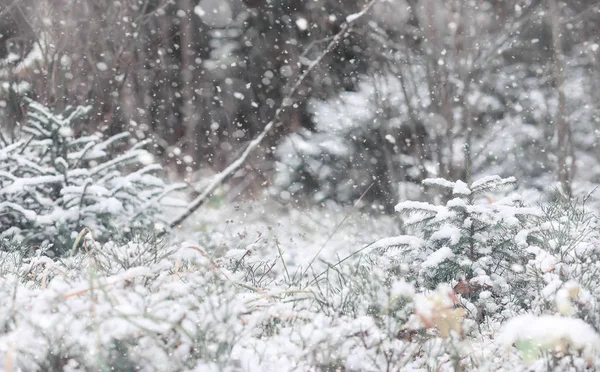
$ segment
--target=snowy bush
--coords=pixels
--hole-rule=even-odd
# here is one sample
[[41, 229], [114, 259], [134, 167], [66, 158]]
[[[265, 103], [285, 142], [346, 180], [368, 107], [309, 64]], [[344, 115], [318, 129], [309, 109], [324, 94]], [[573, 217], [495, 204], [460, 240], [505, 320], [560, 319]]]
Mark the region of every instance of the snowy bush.
[[502, 353], [517, 354], [518, 360], [504, 354], [497, 362], [505, 365], [524, 364], [530, 370], [540, 371], [545, 370], [563, 371], [570, 370], [597, 370], [600, 366], [599, 353], [600, 337], [598, 333], [600, 322], [598, 315], [600, 308], [600, 235], [598, 228], [598, 219], [587, 209], [585, 201], [580, 205], [577, 201], [559, 197], [555, 200], [541, 205], [539, 214], [528, 228], [521, 231], [516, 238], [517, 244], [528, 253], [529, 259], [525, 269], [528, 280], [520, 292], [525, 294], [528, 304], [527, 312], [495, 326], [497, 333], [496, 342]]
[[[246, 308], [230, 282], [220, 279], [220, 273], [209, 270], [209, 260], [192, 249], [184, 249], [147, 265], [118, 270], [112, 275], [105, 271], [96, 256], [103, 248], [96, 245], [90, 248], [90, 256], [70, 258], [59, 262], [43, 256], [30, 258], [0, 282], [0, 293], [7, 293], [8, 288], [27, 281], [11, 301], [5, 301], [0, 308], [0, 317], [6, 321], [0, 333], [0, 345], [2, 366], [12, 366], [17, 370], [39, 371], [60, 370], [68, 371], [93, 370], [192, 370], [200, 360], [210, 369], [229, 360], [235, 340], [245, 331], [241, 317]], [[123, 255], [141, 250], [152, 251], [153, 247], [128, 245], [120, 248]], [[198, 269], [202, 274], [196, 275]]]
[[407, 201], [397, 204], [396, 210], [407, 217], [404, 222], [411, 235], [385, 239], [370, 249], [379, 252], [384, 251], [384, 257], [399, 267], [400, 273], [416, 280], [419, 285], [425, 288], [434, 288], [442, 283], [452, 284], [456, 293], [478, 304], [476, 318], [486, 313], [497, 314], [501, 303], [506, 304], [506, 297], [512, 297], [515, 303], [526, 300], [521, 296], [521, 290], [527, 279], [525, 270], [528, 262], [528, 253], [522, 243], [530, 236], [522, 233], [541, 212], [536, 208], [527, 207], [517, 196], [510, 196], [497, 200], [485, 197], [485, 192], [515, 183], [514, 178], [504, 179], [496, 176], [479, 179], [470, 184], [460, 181], [453, 182], [443, 179], [427, 179], [423, 181], [423, 186], [441, 188], [449, 194], [449, 199], [443, 206], [424, 202]]
[[376, 208], [382, 208], [391, 213], [399, 195], [399, 184], [409, 187], [422, 180], [421, 164], [412, 155], [416, 155], [418, 150], [413, 138], [425, 135], [420, 126], [415, 130], [410, 122], [402, 97], [399, 80], [392, 76], [379, 76], [361, 83], [357, 92], [345, 92], [329, 101], [311, 100], [308, 106], [315, 125], [313, 130], [304, 129], [288, 135], [276, 149], [277, 171], [274, 188], [277, 195], [289, 193], [295, 200], [307, 197], [310, 202], [319, 203], [328, 200], [347, 205], [353, 203], [372, 185], [364, 199]]
[[129, 236], [137, 228], [149, 233], [161, 224], [158, 202], [174, 187], [167, 187], [163, 181], [152, 174], [160, 170], [160, 166], [153, 163], [151, 154], [142, 148], [147, 142], [140, 142], [122, 151], [129, 133], [123, 133], [107, 138], [98, 133], [75, 137], [71, 128], [75, 121], [83, 119], [90, 107], [67, 108], [63, 113], [56, 113], [36, 102], [29, 100], [27, 108], [27, 120], [15, 141], [0, 144], [0, 230], [4, 238], [13, 237], [29, 245], [50, 244], [54, 253], [60, 253], [71, 247], [75, 236], [84, 228], [89, 229], [94, 238], [101, 241]]
[[[0, 304], [0, 318], [5, 320], [0, 333], [0, 363], [8, 369], [34, 371], [60, 370], [69, 371], [96, 370], [220, 370], [241, 371], [298, 370], [302, 371], [325, 370], [372, 371], [405, 366], [423, 367], [445, 363], [449, 355], [456, 355], [449, 346], [457, 341], [462, 313], [453, 308], [454, 300], [449, 288], [443, 287], [432, 293], [418, 293], [411, 284], [401, 281], [386, 283], [379, 274], [350, 276], [345, 283], [332, 273], [308, 288], [291, 284], [258, 288], [251, 286], [222, 261], [214, 261], [203, 248], [186, 243], [166, 249], [164, 255], [156, 260], [139, 261], [140, 265], [106, 271], [107, 262], [115, 259], [109, 252], [122, 256], [136, 256], [138, 252], [156, 250], [147, 243], [113, 246], [110, 250], [95, 242], [85, 254], [58, 260], [43, 256], [23, 257], [20, 252], [0, 253], [8, 268], [1, 272], [0, 294], [5, 295], [20, 287], [13, 298]], [[367, 296], [361, 299], [327, 295], [341, 290], [346, 293], [361, 287]], [[355, 265], [343, 265], [338, 273], [343, 276], [354, 273]], [[335, 307], [345, 302], [357, 311], [346, 312]]]
[[536, 236], [527, 243], [522, 245], [534, 258], [528, 262], [528, 270], [535, 278], [530, 289], [536, 295], [531, 304], [532, 310], [539, 314], [560, 314], [581, 319], [592, 326], [596, 330], [600, 329], [600, 317], [598, 316], [600, 308], [600, 235], [598, 218], [587, 210], [585, 204], [580, 205], [575, 201], [559, 199], [542, 207], [543, 213], [534, 227], [522, 232], [522, 236]]

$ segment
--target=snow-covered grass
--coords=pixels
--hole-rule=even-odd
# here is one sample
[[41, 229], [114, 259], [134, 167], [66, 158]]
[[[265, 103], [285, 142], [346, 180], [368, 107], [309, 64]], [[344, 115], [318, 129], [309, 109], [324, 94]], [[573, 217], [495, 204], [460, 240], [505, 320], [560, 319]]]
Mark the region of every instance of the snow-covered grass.
[[[199, 211], [168, 243], [143, 238], [124, 243], [96, 243], [88, 239], [78, 254], [56, 259], [22, 250], [20, 246], [4, 246], [0, 258], [0, 367], [8, 371], [82, 371], [86, 370], [151, 371], [290, 371], [507, 370], [580, 370], [600, 367], [598, 324], [590, 321], [585, 312], [595, 312], [596, 288], [565, 282], [567, 276], [577, 277], [575, 265], [559, 264], [543, 273], [529, 311], [504, 323], [491, 315], [482, 321], [474, 316], [472, 305], [447, 283], [429, 291], [420, 290], [371, 257], [381, 247], [402, 243], [418, 249], [424, 242], [397, 236], [402, 233], [395, 218], [370, 216], [346, 209], [290, 209], [283, 206], [253, 202]], [[595, 240], [587, 236], [582, 243], [589, 247]], [[560, 312], [569, 307], [569, 315]]]

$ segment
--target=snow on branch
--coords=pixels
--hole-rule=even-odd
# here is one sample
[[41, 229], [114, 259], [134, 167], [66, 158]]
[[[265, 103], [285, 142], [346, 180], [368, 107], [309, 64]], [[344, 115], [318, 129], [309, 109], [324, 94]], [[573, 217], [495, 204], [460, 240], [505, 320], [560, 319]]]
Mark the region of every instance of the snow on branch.
[[410, 213], [414, 212], [431, 213], [435, 214], [439, 212], [441, 208], [439, 206], [433, 205], [429, 203], [416, 201], [405, 201], [400, 203], [395, 206], [395, 211], [400, 212], [405, 212]]
[[443, 188], [453, 189], [455, 187], [455, 183], [451, 181], [447, 180], [443, 178], [429, 178], [422, 181], [422, 185], [425, 186], [435, 186]]
[[473, 182], [471, 188], [474, 192], [480, 191], [484, 191], [490, 189], [498, 188], [502, 186], [516, 183], [515, 177], [502, 178], [496, 174], [492, 176], [487, 176], [479, 179]]
[[381, 250], [385, 250], [391, 247], [402, 247], [406, 246], [414, 250], [422, 248], [426, 242], [422, 239], [418, 237], [407, 235], [401, 235], [401, 236], [382, 238], [373, 243], [369, 245], [363, 253], [367, 254], [371, 252]]

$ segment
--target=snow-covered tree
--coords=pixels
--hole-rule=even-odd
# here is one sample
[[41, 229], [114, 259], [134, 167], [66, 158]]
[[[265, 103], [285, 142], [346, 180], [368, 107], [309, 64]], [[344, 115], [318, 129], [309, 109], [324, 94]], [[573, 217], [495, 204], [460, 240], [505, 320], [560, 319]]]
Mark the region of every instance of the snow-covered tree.
[[121, 133], [106, 139], [99, 133], [74, 136], [72, 127], [77, 120], [82, 120], [89, 111], [89, 107], [70, 107], [60, 114], [34, 101], [28, 101], [26, 122], [21, 129], [16, 142], [0, 144], [0, 229], [3, 237], [13, 237], [27, 244], [51, 244], [55, 253], [59, 253], [70, 247], [77, 233], [87, 227], [95, 239], [103, 240], [125, 237], [137, 228], [149, 233], [160, 224], [158, 202], [175, 186], [167, 187], [163, 181], [152, 174], [160, 170], [160, 165], [153, 163], [152, 155], [142, 148], [148, 143], [140, 142], [128, 147], [125, 141], [129, 133]]
[[[385, 252], [384, 256], [397, 264], [403, 274], [415, 280], [424, 288], [434, 288], [441, 283], [451, 283], [456, 293], [471, 301], [481, 302], [487, 312], [495, 312], [500, 302], [505, 303], [508, 296], [518, 297], [518, 290], [527, 279], [525, 271], [529, 256], [519, 239], [534, 238], [524, 233], [533, 217], [541, 214], [538, 209], [525, 206], [518, 196], [509, 196], [496, 200], [485, 196], [486, 192], [515, 183], [515, 179], [492, 176], [479, 179], [469, 184], [459, 180], [454, 182], [440, 178], [423, 180], [423, 186], [440, 188], [447, 192], [449, 199], [445, 204], [439, 205], [426, 202], [406, 201], [399, 203], [394, 209], [407, 217], [404, 222], [411, 235], [392, 238], [377, 245]], [[490, 297], [503, 300], [490, 302]], [[401, 250], [388, 249], [395, 246]]]
[[406, 189], [417, 190], [412, 196], [419, 194], [417, 183], [421, 181], [426, 167], [434, 168], [429, 158], [420, 152], [425, 134], [423, 126], [411, 126], [404, 103], [399, 81], [395, 76], [375, 76], [360, 83], [357, 92], [345, 92], [330, 100], [310, 100], [308, 107], [315, 124], [313, 130], [304, 129], [289, 135], [281, 142], [276, 151], [277, 169], [274, 188], [277, 193], [287, 192], [294, 198], [307, 197], [317, 204], [329, 199], [342, 204], [351, 204], [357, 199], [372, 185], [365, 197], [366, 201], [392, 212], [394, 204], [399, 201], [400, 194], [406, 194]]

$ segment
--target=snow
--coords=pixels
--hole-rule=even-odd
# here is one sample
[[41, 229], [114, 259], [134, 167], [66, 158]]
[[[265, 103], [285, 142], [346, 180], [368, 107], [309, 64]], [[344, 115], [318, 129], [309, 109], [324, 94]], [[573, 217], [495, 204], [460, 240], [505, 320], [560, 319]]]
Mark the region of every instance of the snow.
[[35, 211], [30, 210], [26, 209], [20, 205], [15, 203], [9, 202], [1, 202], [0, 205], [0, 212], [5, 213], [9, 210], [13, 210], [18, 212], [22, 215], [28, 220], [31, 221], [35, 221], [37, 217], [37, 215]]
[[509, 177], [503, 180], [500, 176], [496, 175], [491, 175], [493, 176], [488, 176], [478, 179], [472, 183], [471, 187], [472, 191], [473, 189], [477, 189], [486, 184], [490, 183], [496, 185], [500, 186], [499, 185], [515, 183], [516, 179], [513, 177]]
[[108, 65], [104, 62], [98, 62], [97, 64], [96, 62], [96, 67], [99, 71], [103, 72], [108, 70]]
[[564, 283], [563, 287], [557, 291], [555, 297], [556, 307], [560, 314], [564, 315], [569, 316], [575, 315], [576, 311], [575, 305], [573, 304], [573, 300], [579, 300], [579, 296], [582, 291], [578, 283], [574, 281], [570, 281], [565, 283]]
[[194, 7], [194, 13], [200, 17], [203, 17], [206, 13], [202, 7], [198, 5]]
[[588, 355], [599, 350], [600, 346], [600, 337], [592, 327], [579, 319], [549, 315], [540, 316], [526, 315], [522, 315], [509, 320], [502, 328], [496, 340], [500, 344], [506, 347], [510, 347], [518, 341], [525, 341], [532, 342], [534, 346], [541, 349], [554, 350], [563, 350], [568, 347], [585, 353]]
[[356, 14], [351, 14], [346, 17], [346, 22], [349, 23], [355, 22], [356, 20], [360, 18], [362, 14], [360, 13], [354, 13]]
[[409, 283], [404, 280], [397, 280], [392, 284], [390, 294], [391, 298], [397, 297], [401, 297], [410, 298], [414, 297], [416, 292], [413, 284]]
[[11, 184], [0, 189], [0, 194], [14, 194], [20, 192], [27, 187], [40, 187], [49, 184], [60, 182], [65, 178], [61, 175], [49, 175], [47, 176], [37, 176], [28, 178], [24, 178], [14, 179]]
[[373, 243], [368, 245], [364, 253], [369, 253], [369, 252], [392, 247], [401, 246], [406, 246], [410, 248], [415, 250], [420, 248], [424, 246], [425, 242], [421, 239], [417, 237], [411, 236], [398, 236], [385, 238], [380, 239]]
[[426, 269], [431, 268], [437, 266], [443, 262], [450, 259], [454, 257], [454, 254], [450, 248], [445, 246], [438, 250], [428, 256], [425, 261], [421, 264], [422, 268]]
[[422, 184], [426, 186], [438, 186], [443, 188], [454, 189], [455, 187], [455, 183], [447, 180], [443, 178], [428, 178], [423, 181]]
[[471, 194], [471, 190], [469, 188], [467, 184], [460, 180], [455, 182], [455, 185], [452, 191], [454, 195], [469, 195]]
[[405, 202], [398, 203], [395, 207], [396, 212], [409, 211], [425, 212], [434, 213], [438, 213], [444, 209], [433, 205], [429, 203], [416, 201], [403, 201]]
[[553, 255], [545, 250], [539, 247], [535, 246], [527, 246], [527, 252], [533, 253], [534, 257], [530, 264], [539, 269], [545, 273], [553, 270], [555, 266], [558, 262], [558, 258]]
[[297, 19], [296, 19], [295, 23], [299, 30], [304, 31], [308, 29], [308, 22], [305, 18], [301, 17]]
[[527, 247], [528, 243], [527, 242], [528, 235], [529, 237], [530, 230], [524, 229], [525, 230], [521, 230], [515, 237], [515, 242], [519, 247], [523, 248]]
[[451, 245], [455, 245], [458, 244], [462, 235], [460, 228], [454, 226], [448, 225], [442, 225], [440, 229], [434, 232], [431, 237], [432, 240], [448, 240]]
[[33, 46], [29, 52], [21, 60], [17, 65], [15, 69], [14, 73], [22, 73], [26, 71], [35, 69], [38, 64], [43, 62], [46, 54], [53, 52], [55, 46], [51, 43], [49, 35], [45, 32], [41, 32], [39, 35], [39, 39], [34, 42]]
[[68, 137], [66, 138], [73, 136], [73, 131], [71, 128], [65, 127], [61, 127], [59, 130], [59, 134], [64, 137]]
[[467, 205], [464, 199], [460, 198], [454, 198], [447, 202], [447, 204], [446, 204], [448, 208], [456, 208], [467, 209]]

